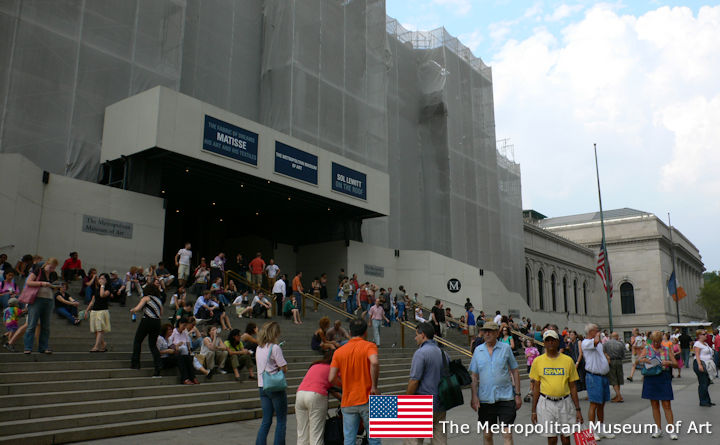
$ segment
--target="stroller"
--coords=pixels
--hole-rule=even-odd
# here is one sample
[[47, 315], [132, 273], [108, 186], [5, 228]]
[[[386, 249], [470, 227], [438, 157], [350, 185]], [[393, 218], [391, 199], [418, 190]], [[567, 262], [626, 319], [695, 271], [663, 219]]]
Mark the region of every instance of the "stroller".
[[[334, 416], [330, 416], [329, 412], [325, 424], [324, 441], [325, 445], [344, 445], [344, 443], [342, 412], [339, 406]], [[361, 418], [356, 438], [356, 445], [368, 445], [367, 431]], [[332, 387], [328, 394], [328, 398], [332, 390], [341, 393], [340, 388]]]

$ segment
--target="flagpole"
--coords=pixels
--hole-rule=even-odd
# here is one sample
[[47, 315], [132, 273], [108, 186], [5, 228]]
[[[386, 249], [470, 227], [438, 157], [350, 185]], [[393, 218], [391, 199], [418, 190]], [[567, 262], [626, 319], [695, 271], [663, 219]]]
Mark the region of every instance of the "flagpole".
[[668, 220], [670, 236], [671, 248], [672, 273], [671, 276], [674, 276], [674, 283], [676, 291], [675, 298], [677, 317], [677, 323], [680, 323], [679, 297], [680, 297], [678, 289], [678, 282], [675, 267], [676, 260], [672, 226], [670, 217], [670, 213], [668, 211]]
[[602, 247], [604, 250], [605, 261], [604, 262], [604, 268], [606, 284], [605, 286], [607, 295], [608, 312], [609, 322], [609, 328], [610, 332], [613, 332], [613, 324], [611, 304], [611, 278], [609, 274], [609, 260], [605, 236], [604, 223], [604, 219], [600, 186], [598, 161], [596, 144], [594, 143], [594, 149], [596, 168], [596, 172], [598, 192], [601, 222], [602, 240]]

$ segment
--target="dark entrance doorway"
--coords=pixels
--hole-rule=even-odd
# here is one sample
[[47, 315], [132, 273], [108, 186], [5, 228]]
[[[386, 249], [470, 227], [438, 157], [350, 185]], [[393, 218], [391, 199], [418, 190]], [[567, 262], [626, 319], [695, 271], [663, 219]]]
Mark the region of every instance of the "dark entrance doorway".
[[280, 243], [296, 246], [341, 240], [362, 241], [360, 230], [363, 218], [382, 216], [363, 208], [349, 205], [267, 180], [201, 161], [158, 148], [106, 163], [102, 182], [134, 191], [164, 198], [166, 211], [163, 260], [171, 263], [177, 251], [187, 241], [193, 243], [194, 264], [203, 256], [209, 260], [222, 251], [230, 258], [240, 251], [247, 259], [257, 251], [271, 252]]

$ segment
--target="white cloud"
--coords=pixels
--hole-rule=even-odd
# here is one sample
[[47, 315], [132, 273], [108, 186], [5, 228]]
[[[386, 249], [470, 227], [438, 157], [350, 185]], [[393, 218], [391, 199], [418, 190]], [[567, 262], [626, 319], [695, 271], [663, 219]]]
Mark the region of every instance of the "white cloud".
[[472, 5], [471, 0], [431, 0], [436, 4], [440, 6], [445, 7], [452, 9], [455, 14], [462, 15], [469, 13], [472, 9]]
[[[701, 8], [696, 15], [688, 8], [662, 7], [639, 16], [623, 15], [617, 4], [593, 5], [579, 21], [565, 27], [557, 37], [545, 29], [537, 29], [526, 39], [508, 41], [492, 59], [497, 137], [512, 137], [522, 167], [524, 201], [533, 203], [540, 212], [556, 216], [573, 212], [591, 211], [597, 208], [592, 144], [597, 141], [605, 207], [635, 207], [662, 215], [669, 209], [687, 215], [687, 226], [697, 226], [692, 220], [702, 207], [706, 218], [717, 220], [720, 216], [717, 194], [720, 190], [720, 81], [720, 6]], [[708, 251], [720, 251], [720, 242], [716, 235], [704, 232], [694, 235], [686, 232], [715, 267], [720, 266], [720, 255]], [[509, 23], [492, 29], [497, 35], [507, 37]], [[715, 213], [711, 215], [707, 202], [712, 202]], [[561, 17], [564, 13], [556, 9], [552, 16]], [[672, 220], [683, 230], [681, 221]]]
[[548, 14], [544, 16], [544, 21], [554, 22], [559, 21], [565, 19], [582, 10], [584, 6], [579, 4], [573, 5], [562, 4], [555, 9], [552, 14]]

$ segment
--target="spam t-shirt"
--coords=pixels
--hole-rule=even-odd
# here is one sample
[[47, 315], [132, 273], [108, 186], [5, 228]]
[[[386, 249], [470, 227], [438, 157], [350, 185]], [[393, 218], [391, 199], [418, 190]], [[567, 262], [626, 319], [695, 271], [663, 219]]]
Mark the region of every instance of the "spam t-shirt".
[[558, 354], [556, 358], [551, 358], [546, 354], [542, 354], [533, 361], [531, 368], [529, 377], [533, 380], [540, 382], [540, 392], [551, 397], [562, 397], [570, 393], [569, 382], [577, 381], [579, 378], [574, 362], [571, 357], [564, 354]]

